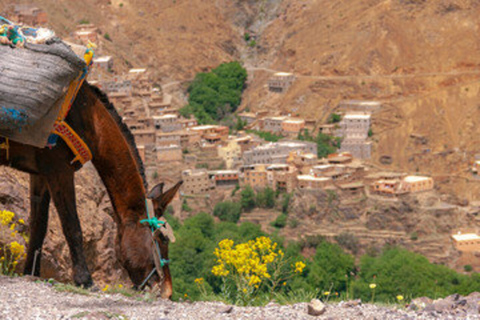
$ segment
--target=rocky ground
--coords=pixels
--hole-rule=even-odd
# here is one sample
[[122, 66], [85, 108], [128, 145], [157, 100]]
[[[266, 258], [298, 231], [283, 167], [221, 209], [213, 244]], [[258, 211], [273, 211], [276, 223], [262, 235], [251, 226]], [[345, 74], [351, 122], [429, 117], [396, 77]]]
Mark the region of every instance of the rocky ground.
[[433, 302], [423, 298], [408, 308], [363, 304], [358, 301], [353, 301], [327, 304], [318, 316], [310, 316], [307, 311], [308, 303], [302, 303], [285, 306], [271, 303], [264, 307], [247, 307], [229, 306], [219, 302], [176, 302], [126, 297], [120, 294], [106, 294], [102, 292], [86, 292], [82, 294], [67, 291], [59, 292], [57, 286], [43, 281], [34, 281], [28, 278], [12, 278], [1, 276], [0, 281], [0, 319], [153, 319], [157, 320], [168, 319], [330, 319], [480, 319], [479, 311], [480, 293], [474, 293], [467, 297], [453, 296]]

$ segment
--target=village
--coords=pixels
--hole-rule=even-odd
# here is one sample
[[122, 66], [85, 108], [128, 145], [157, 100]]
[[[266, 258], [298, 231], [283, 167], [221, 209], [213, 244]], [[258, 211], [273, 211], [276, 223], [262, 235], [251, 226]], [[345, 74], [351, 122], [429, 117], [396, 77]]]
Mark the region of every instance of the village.
[[[269, 187], [275, 191], [291, 193], [297, 190], [331, 190], [352, 198], [367, 194], [390, 199], [434, 190], [435, 184], [433, 178], [409, 173], [377, 170], [369, 161], [372, 155], [371, 125], [375, 118], [375, 113], [382, 109], [382, 103], [377, 101], [349, 100], [340, 102], [327, 123], [319, 123], [318, 119], [307, 119], [273, 110], [250, 111], [245, 109], [236, 114], [237, 120], [243, 123], [242, 130], [235, 130], [223, 125], [200, 125], [196, 119], [182, 117], [180, 113], [181, 105], [159, 85], [153, 85], [151, 71], [147, 68], [132, 68], [125, 73], [116, 73], [113, 57], [102, 55], [102, 48], [100, 44], [89, 77], [89, 83], [96, 85], [105, 92], [133, 134], [148, 179], [156, 179], [166, 164], [182, 168], [179, 178], [184, 181], [179, 197], [205, 195], [220, 190], [249, 186], [257, 191]], [[49, 21], [42, 9], [29, 5], [14, 5], [10, 14], [14, 20], [31, 25], [43, 25]], [[480, 250], [480, 237], [475, 230], [463, 232], [456, 230], [451, 234], [452, 242], [459, 251], [475, 252]], [[99, 31], [95, 25], [86, 22], [78, 25], [71, 35], [71, 41], [78, 44], [101, 43]], [[340, 145], [337, 152], [318, 158], [317, 142], [297, 139], [306, 132], [312, 137], [322, 134], [338, 140]], [[286, 72], [273, 73], [266, 84], [270, 92], [280, 95], [285, 93], [296, 80], [295, 74]], [[275, 142], [263, 140], [258, 133], [264, 132], [281, 138]], [[476, 174], [480, 165], [480, 160], [476, 158], [471, 171]]]

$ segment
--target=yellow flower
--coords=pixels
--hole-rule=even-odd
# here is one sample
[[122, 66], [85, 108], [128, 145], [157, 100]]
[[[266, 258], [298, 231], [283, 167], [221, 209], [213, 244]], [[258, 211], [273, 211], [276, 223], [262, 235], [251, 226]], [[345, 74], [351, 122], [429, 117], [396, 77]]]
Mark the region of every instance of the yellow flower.
[[196, 283], [200, 285], [203, 284], [204, 280], [204, 278], [197, 278], [193, 281]]
[[25, 221], [23, 219], [19, 219], [18, 222], [22, 224], [25, 224]]
[[187, 298], [188, 296], [187, 292], [186, 294], [185, 292], [184, 297]]
[[301, 261], [295, 263], [295, 268], [294, 272], [297, 273], [302, 273], [304, 268], [306, 267], [305, 263], [304, 263]]
[[245, 287], [243, 290], [244, 293], [247, 293], [247, 289]]
[[6, 226], [11, 222], [14, 217], [15, 214], [12, 212], [5, 210], [1, 211], [0, 212], [0, 222], [1, 224]]
[[118, 288], [122, 289], [120, 288], [123, 288], [123, 286], [124, 285], [120, 284], [119, 283]]
[[12, 230], [12, 232], [15, 228], [15, 224], [14, 223], [10, 225], [10, 230]]
[[396, 297], [398, 301], [402, 301], [404, 299], [403, 295], [397, 295], [397, 297]]
[[287, 283], [285, 282], [283, 282], [283, 286], [286, 286]]
[[329, 291], [325, 291], [324, 294], [326, 296], [330, 295], [330, 292]]
[[101, 290], [104, 292], [105, 292], [109, 289], [109, 285], [108, 284]]
[[373, 283], [369, 285], [370, 289], [375, 289], [377, 285], [374, 283]]
[[18, 241], [14, 241], [9, 244], [10, 248], [10, 252], [11, 252], [13, 256], [18, 257], [22, 255], [23, 255], [24, 251], [25, 251], [25, 247], [17, 242]]

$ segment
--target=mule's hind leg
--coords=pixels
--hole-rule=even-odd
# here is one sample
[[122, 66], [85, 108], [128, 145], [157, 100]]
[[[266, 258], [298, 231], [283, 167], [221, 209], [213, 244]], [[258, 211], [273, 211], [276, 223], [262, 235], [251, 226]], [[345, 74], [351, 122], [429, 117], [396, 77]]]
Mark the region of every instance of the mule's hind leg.
[[50, 193], [58, 212], [61, 221], [63, 232], [66, 238], [70, 251], [73, 267], [73, 280], [77, 285], [81, 285], [85, 287], [89, 287], [93, 285], [92, 277], [88, 269], [83, 250], [83, 238], [79, 219], [77, 214], [73, 172], [66, 172], [59, 169], [59, 173], [50, 174], [46, 177]]
[[45, 179], [39, 175], [31, 174], [30, 177], [30, 206], [31, 210], [30, 217], [30, 237], [27, 254], [26, 262], [24, 270], [24, 274], [28, 275], [32, 274], [36, 276], [40, 276], [40, 267], [41, 251], [47, 230], [49, 210], [50, 196]]

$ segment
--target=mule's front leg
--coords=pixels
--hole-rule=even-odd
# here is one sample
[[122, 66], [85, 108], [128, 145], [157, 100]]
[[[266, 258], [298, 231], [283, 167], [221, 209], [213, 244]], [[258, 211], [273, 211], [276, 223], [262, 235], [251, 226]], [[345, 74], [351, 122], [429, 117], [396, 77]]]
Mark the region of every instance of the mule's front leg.
[[75, 283], [85, 287], [89, 287], [93, 285], [92, 277], [88, 269], [83, 250], [83, 238], [79, 219], [77, 215], [74, 182], [74, 172], [64, 172], [60, 174], [55, 174], [47, 176], [48, 185], [50, 193], [58, 212], [61, 221], [63, 232], [69, 246], [73, 267], [73, 278]]
[[27, 254], [26, 262], [24, 270], [24, 274], [31, 275], [33, 270], [33, 275], [40, 276], [40, 269], [41, 251], [47, 230], [49, 210], [50, 196], [47, 185], [46, 180], [42, 177], [38, 175], [30, 174], [30, 205], [31, 209], [30, 218], [30, 237]]

